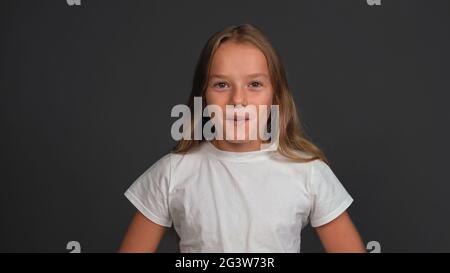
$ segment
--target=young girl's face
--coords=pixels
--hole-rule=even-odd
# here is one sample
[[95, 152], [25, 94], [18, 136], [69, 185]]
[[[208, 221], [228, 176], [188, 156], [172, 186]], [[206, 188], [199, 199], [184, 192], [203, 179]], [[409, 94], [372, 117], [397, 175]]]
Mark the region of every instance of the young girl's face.
[[[209, 80], [206, 91], [206, 101], [208, 105], [214, 104], [219, 106], [223, 112], [223, 117], [222, 124], [224, 139], [229, 142], [237, 142], [241, 143], [250, 141], [249, 123], [252, 122], [252, 130], [256, 130], [253, 125], [262, 124], [266, 125], [267, 117], [261, 123], [257, 122], [259, 117], [258, 112], [260, 107], [266, 106], [270, 107], [273, 99], [273, 90], [266, 58], [262, 52], [256, 47], [248, 43], [239, 43], [228, 41], [220, 45], [217, 49], [213, 57], [210, 69]], [[232, 105], [236, 106], [241, 105], [243, 110], [249, 109], [248, 105], [254, 105], [257, 111], [256, 116], [256, 120], [248, 120], [252, 118], [246, 114], [245, 121], [239, 121], [238, 114], [232, 112], [226, 111], [226, 105]], [[234, 137], [240, 140], [225, 139], [227, 137], [227, 124], [234, 127]], [[245, 130], [245, 136], [237, 136], [239, 133], [237, 129], [238, 124], [240, 125], [244, 124]]]

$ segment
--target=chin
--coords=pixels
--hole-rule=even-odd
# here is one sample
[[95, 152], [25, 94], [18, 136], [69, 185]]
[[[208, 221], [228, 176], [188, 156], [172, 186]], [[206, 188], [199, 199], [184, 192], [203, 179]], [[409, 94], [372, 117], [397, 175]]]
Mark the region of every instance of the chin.
[[[250, 123], [256, 122], [251, 120], [247, 120], [243, 123], [237, 124], [235, 121], [231, 120], [226, 120], [225, 122], [226, 126], [223, 127], [224, 139], [226, 141], [229, 143], [236, 144], [242, 144], [251, 142], [255, 140], [257, 140], [257, 124], [252, 124], [252, 126], [253, 130], [250, 130]], [[231, 126], [235, 129], [229, 133], [227, 133], [227, 126]], [[245, 127], [239, 129], [238, 126], [243, 126]]]
[[224, 140], [227, 141], [228, 143], [237, 144], [242, 144], [251, 142], [251, 140], [245, 139], [243, 140]]
[[224, 140], [230, 143], [235, 144], [239, 144], [248, 143], [252, 141], [248, 132], [248, 130], [246, 127], [245, 133], [237, 133], [235, 130], [234, 135], [228, 135], [225, 131], [225, 138]]

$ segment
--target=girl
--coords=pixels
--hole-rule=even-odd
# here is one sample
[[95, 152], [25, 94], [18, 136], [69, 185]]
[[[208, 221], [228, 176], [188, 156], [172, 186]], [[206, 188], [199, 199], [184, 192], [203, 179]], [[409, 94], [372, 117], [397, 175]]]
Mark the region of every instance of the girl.
[[[167, 227], [173, 226], [180, 238], [180, 252], [300, 252], [301, 230], [309, 222], [315, 229], [324, 247], [327, 252], [365, 252], [365, 248], [346, 210], [353, 200], [328, 166], [326, 158], [319, 148], [305, 138], [299, 121], [281, 60], [263, 33], [252, 25], [247, 24], [235, 27], [229, 27], [213, 35], [203, 49], [195, 72], [189, 106], [193, 110], [194, 97], [201, 97], [204, 105], [217, 105], [225, 111], [227, 104], [237, 107], [279, 105], [279, 131], [275, 139], [270, 139], [270, 145], [259, 137], [255, 139], [244, 138], [240, 140], [220, 139], [206, 140], [182, 139], [172, 151], [161, 158], [146, 171], [130, 186], [124, 195], [138, 208], [120, 247], [120, 252], [154, 252]], [[221, 123], [225, 132], [228, 124], [237, 125], [238, 119], [233, 114], [231, 119], [226, 115]], [[249, 119], [245, 118], [245, 133], [249, 132]], [[269, 114], [264, 121], [268, 126], [273, 117]]]

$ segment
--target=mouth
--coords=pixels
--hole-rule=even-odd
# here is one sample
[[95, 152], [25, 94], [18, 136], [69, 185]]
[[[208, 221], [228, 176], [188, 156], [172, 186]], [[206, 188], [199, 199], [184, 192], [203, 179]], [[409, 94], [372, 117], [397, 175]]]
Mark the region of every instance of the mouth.
[[239, 121], [247, 121], [249, 120], [249, 116], [247, 114], [243, 116], [241, 115], [236, 115], [236, 114], [230, 117], [227, 117], [227, 120], [236, 122]]

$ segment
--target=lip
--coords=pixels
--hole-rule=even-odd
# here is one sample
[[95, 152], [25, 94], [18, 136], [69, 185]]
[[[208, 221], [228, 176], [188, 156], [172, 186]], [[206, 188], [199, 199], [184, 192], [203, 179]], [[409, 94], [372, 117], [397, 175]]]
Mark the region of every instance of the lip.
[[232, 117], [226, 119], [228, 120], [231, 121], [241, 121], [243, 120], [248, 121], [249, 119], [249, 117], [248, 116], [242, 117], [244, 116], [236, 116]]

